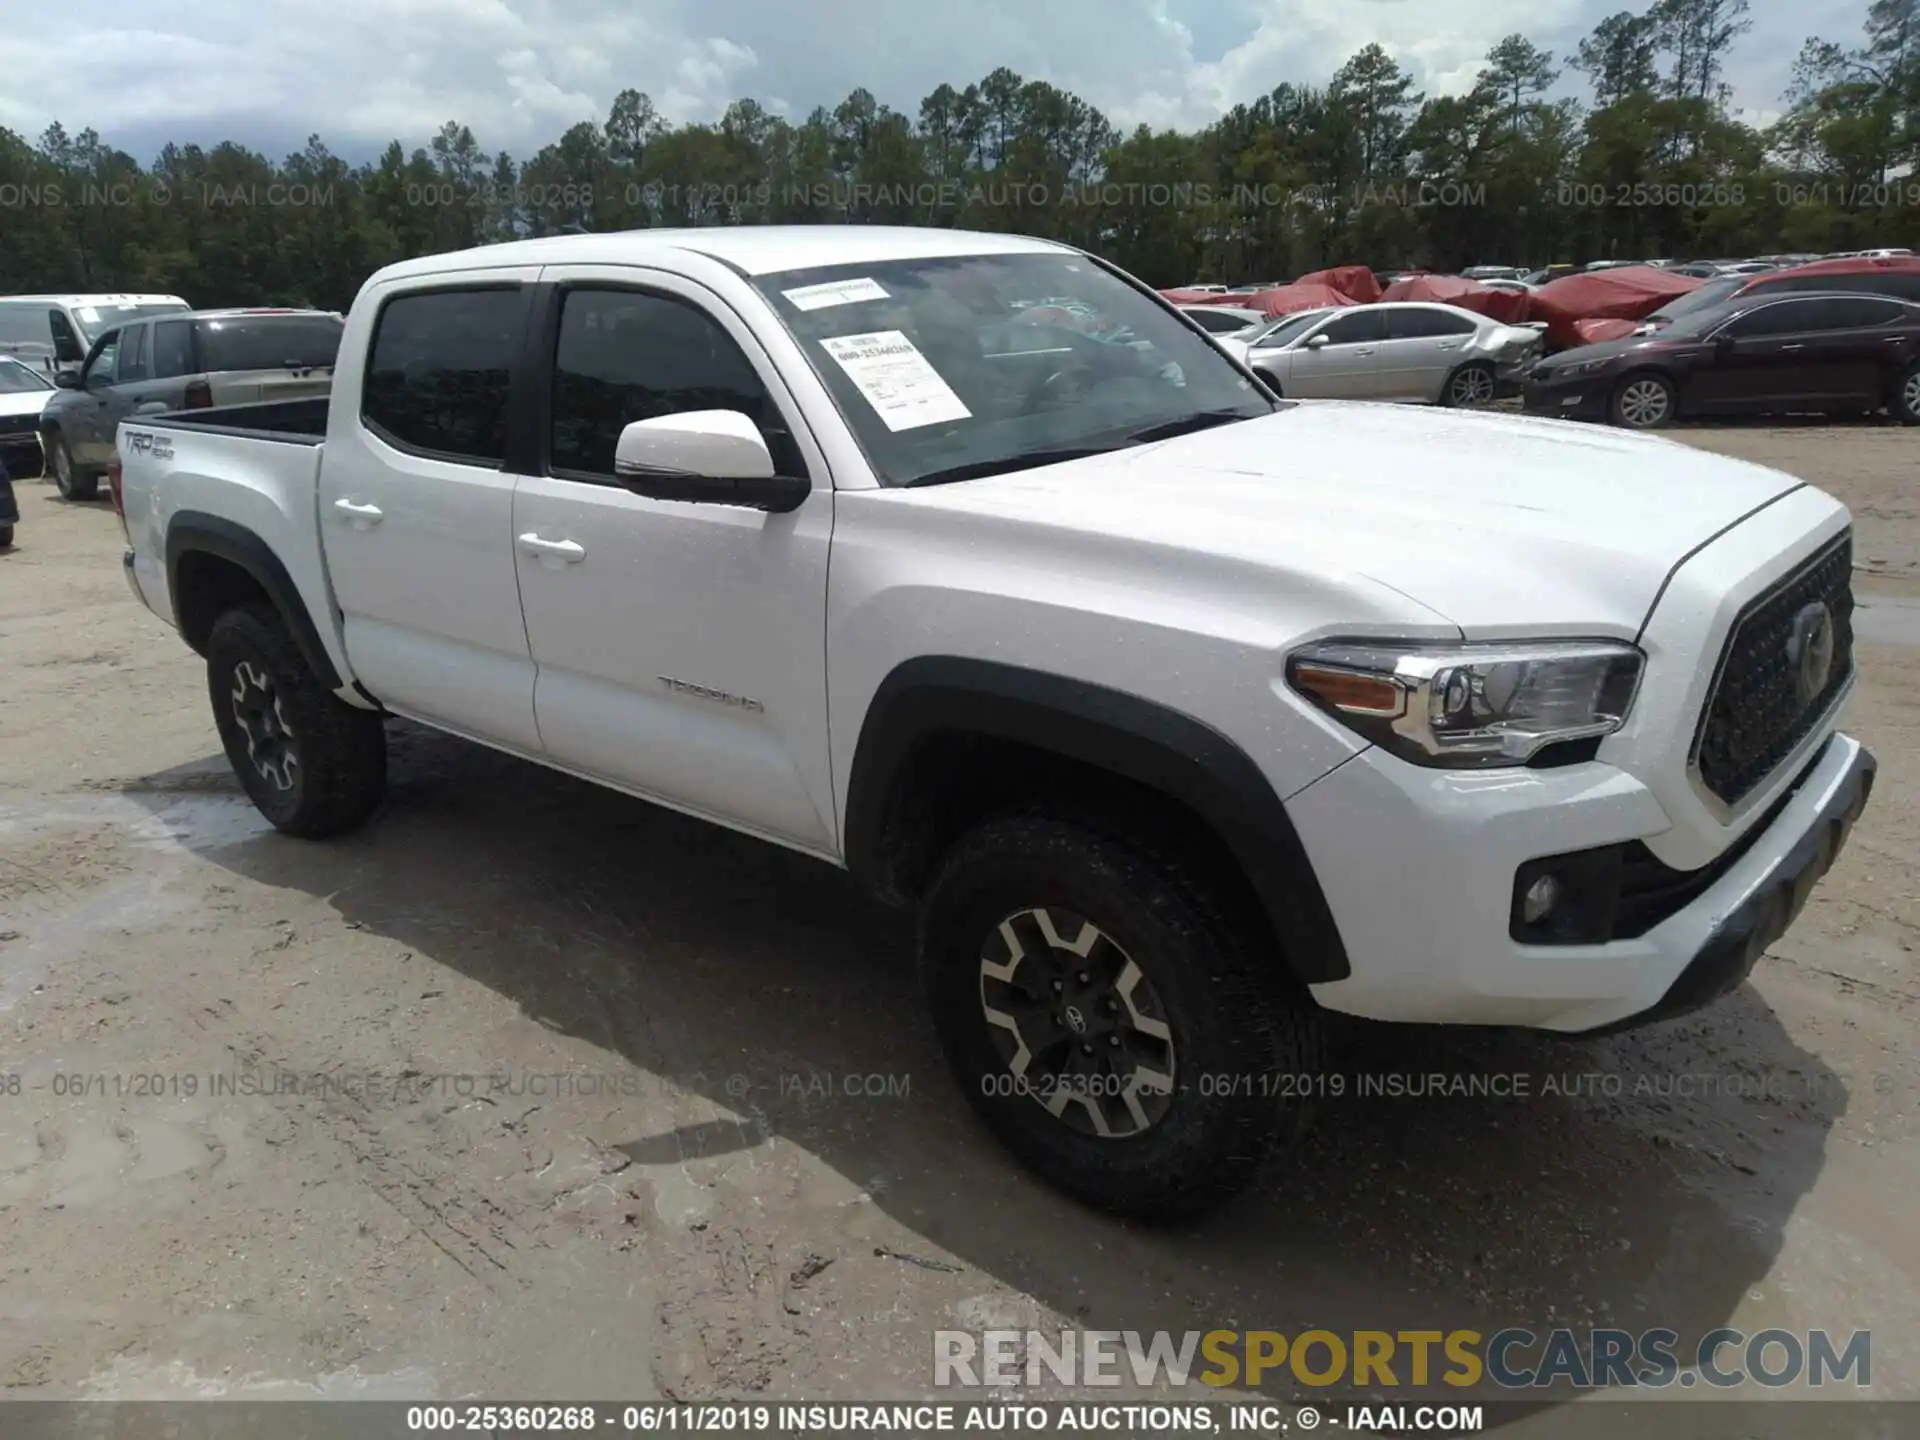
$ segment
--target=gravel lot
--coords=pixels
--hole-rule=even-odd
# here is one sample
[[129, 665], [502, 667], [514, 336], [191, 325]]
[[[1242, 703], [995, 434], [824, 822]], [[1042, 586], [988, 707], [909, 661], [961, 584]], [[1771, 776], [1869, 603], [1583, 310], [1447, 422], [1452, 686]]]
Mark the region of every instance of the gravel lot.
[[[1748, 986], [1700, 1018], [1598, 1043], [1467, 1032], [1355, 1030], [1349, 1071], [1526, 1072], [1534, 1099], [1330, 1100], [1317, 1130], [1264, 1192], [1195, 1230], [1157, 1234], [1097, 1218], [1034, 1184], [983, 1135], [949, 1084], [922, 1018], [902, 918], [870, 908], [835, 871], [462, 743], [396, 726], [391, 802], [364, 834], [318, 847], [272, 835], [240, 794], [218, 749], [198, 660], [125, 592], [119, 528], [107, 504], [65, 505], [42, 483], [22, 483], [19, 543], [0, 569], [0, 1397], [275, 1395], [544, 1398], [896, 1398], [930, 1392], [933, 1329], [998, 1325], [1123, 1329], [1497, 1327], [1503, 1323], [1874, 1330], [1874, 1393], [1920, 1399], [1920, 1147], [1915, 1136], [1920, 844], [1920, 544], [1912, 432], [1882, 425], [1680, 431], [1682, 440], [1805, 474], [1856, 510], [1864, 679], [1848, 726], [1879, 753], [1880, 787], [1842, 862]], [[1548, 1075], [1586, 1081], [1587, 1095], [1539, 1096]]]

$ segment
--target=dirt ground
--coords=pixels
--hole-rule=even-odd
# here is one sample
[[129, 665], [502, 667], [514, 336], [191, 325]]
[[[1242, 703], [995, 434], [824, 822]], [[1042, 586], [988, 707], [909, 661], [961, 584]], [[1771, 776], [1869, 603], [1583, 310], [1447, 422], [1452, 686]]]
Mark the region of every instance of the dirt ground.
[[[1874, 1395], [1920, 1399], [1920, 1142], [1916, 1136], [1920, 816], [1920, 544], [1912, 433], [1881, 425], [1682, 431], [1683, 440], [1798, 472], [1845, 498], [1858, 516], [1863, 682], [1849, 722], [1883, 764], [1875, 799], [1838, 867], [1747, 987], [1697, 1018], [1602, 1042], [1462, 1031], [1355, 1030], [1349, 1068], [1359, 1071], [1526, 1073], [1533, 1099], [1339, 1099], [1265, 1190], [1203, 1225], [1167, 1234], [1100, 1219], [1034, 1183], [982, 1133], [945, 1076], [920, 1011], [903, 918], [868, 906], [834, 870], [465, 744], [396, 725], [391, 800], [364, 834], [318, 846], [273, 835], [241, 796], [218, 749], [198, 660], [126, 592], [113, 512], [24, 482], [18, 548], [0, 555], [0, 1399], [219, 1395], [558, 1398], [899, 1398], [930, 1394], [936, 1328], [1385, 1329], [1533, 1324], [1872, 1330]], [[1585, 1094], [1540, 1096], [1545, 1076], [1572, 1077]]]

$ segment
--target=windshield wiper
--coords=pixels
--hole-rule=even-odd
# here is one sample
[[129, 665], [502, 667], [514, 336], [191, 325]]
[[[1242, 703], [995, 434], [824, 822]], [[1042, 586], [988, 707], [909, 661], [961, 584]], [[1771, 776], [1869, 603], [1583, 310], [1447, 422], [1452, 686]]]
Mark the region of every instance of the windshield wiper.
[[989, 477], [1047, 465], [1107, 454], [1124, 447], [1112, 445], [1028, 451], [1017, 455], [966, 463], [929, 472], [904, 483], [900, 488], [915, 488]]
[[1168, 439], [1237, 421], [1254, 418], [1238, 411], [1215, 410], [1198, 412], [1181, 418], [1160, 423], [1131, 433], [1127, 439], [1132, 443], [1141, 444]]

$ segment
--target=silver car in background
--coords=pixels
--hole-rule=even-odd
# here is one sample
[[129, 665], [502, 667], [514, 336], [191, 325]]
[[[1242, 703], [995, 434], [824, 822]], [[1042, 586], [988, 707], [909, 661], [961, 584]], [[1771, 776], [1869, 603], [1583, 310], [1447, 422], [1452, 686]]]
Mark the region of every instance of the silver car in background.
[[1502, 394], [1519, 391], [1524, 370], [1541, 353], [1543, 327], [1509, 325], [1457, 307], [1428, 302], [1382, 302], [1374, 304], [1294, 313], [1251, 335], [1222, 341], [1286, 397], [1412, 402], [1465, 407], [1487, 406]]
[[1179, 309], [1212, 336], [1245, 338], [1256, 329], [1265, 328], [1273, 318], [1263, 311], [1228, 305], [1179, 305]]

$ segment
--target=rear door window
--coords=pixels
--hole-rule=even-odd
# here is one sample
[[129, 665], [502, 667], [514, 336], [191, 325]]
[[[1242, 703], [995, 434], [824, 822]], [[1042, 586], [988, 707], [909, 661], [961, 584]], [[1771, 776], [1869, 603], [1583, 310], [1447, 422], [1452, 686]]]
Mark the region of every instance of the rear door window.
[[116, 383], [126, 383], [146, 380], [149, 376], [147, 338], [148, 326], [143, 323], [127, 327], [122, 333], [120, 356]]
[[1464, 317], [1437, 310], [1412, 309], [1385, 311], [1386, 339], [1454, 337], [1470, 334], [1477, 328], [1474, 322]]
[[524, 338], [526, 299], [520, 286], [477, 289], [449, 289], [406, 293], [388, 300], [380, 312], [369, 354], [362, 396], [362, 420], [373, 433], [396, 447], [431, 456], [498, 466], [504, 463], [507, 403], [512, 375]]
[[192, 374], [192, 321], [159, 321], [154, 324], [151, 346], [151, 374], [156, 379], [174, 378]]

